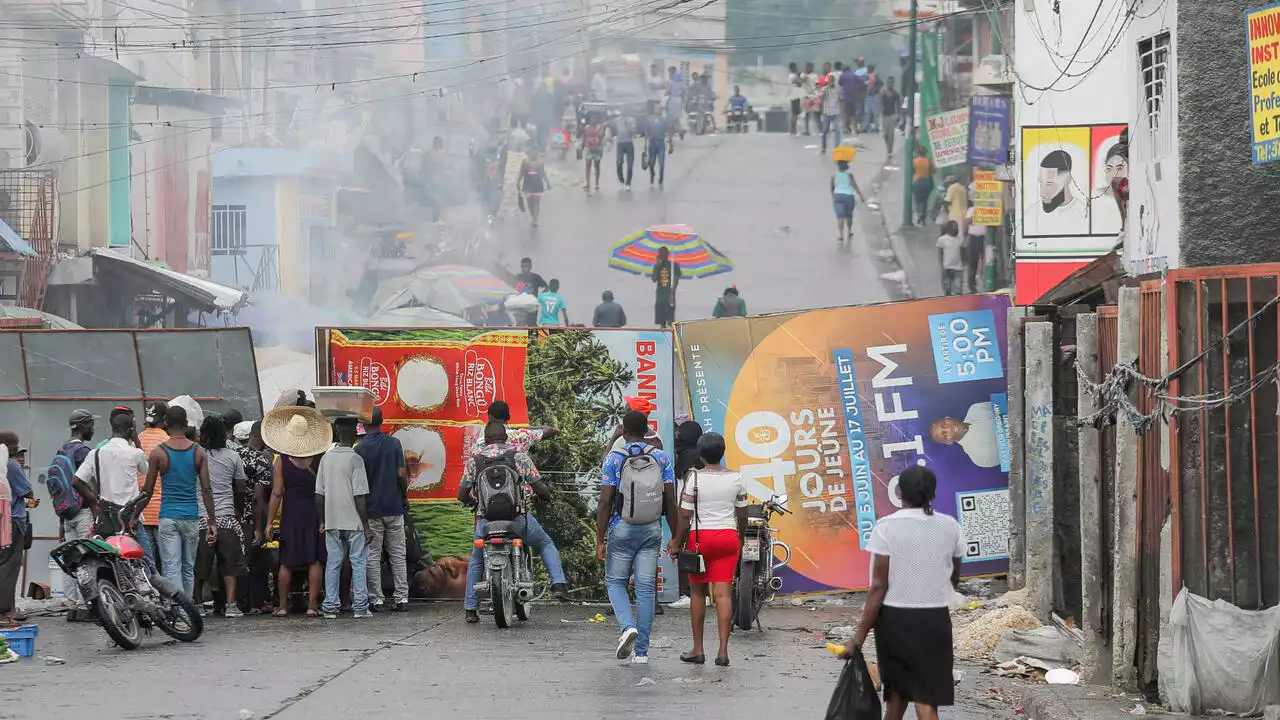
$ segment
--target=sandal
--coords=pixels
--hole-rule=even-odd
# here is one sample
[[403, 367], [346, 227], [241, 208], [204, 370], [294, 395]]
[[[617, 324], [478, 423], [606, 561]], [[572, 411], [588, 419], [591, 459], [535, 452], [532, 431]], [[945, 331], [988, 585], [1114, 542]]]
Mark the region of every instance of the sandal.
[[323, 614], [319, 610], [313, 609], [308, 609], [305, 614], [307, 618], [322, 618]]
[[284, 617], [288, 616], [288, 612], [286, 609], [282, 608], [271, 614], [275, 617]]
[[678, 657], [682, 662], [699, 665], [705, 664], [705, 654], [700, 653], [695, 655], [690, 653], [683, 653]]

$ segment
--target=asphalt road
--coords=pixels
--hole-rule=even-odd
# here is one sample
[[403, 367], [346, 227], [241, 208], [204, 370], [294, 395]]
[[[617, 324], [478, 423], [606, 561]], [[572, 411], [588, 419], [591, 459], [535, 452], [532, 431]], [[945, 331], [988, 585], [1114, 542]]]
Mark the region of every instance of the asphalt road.
[[[515, 269], [521, 256], [529, 255], [544, 278], [560, 278], [572, 322], [588, 322], [602, 291], [610, 288], [627, 311], [631, 325], [642, 326], [652, 323], [653, 284], [647, 279], [607, 268], [613, 242], [653, 224], [688, 224], [736, 263], [732, 273], [683, 283], [678, 291], [677, 320], [708, 317], [727, 283], [737, 285], [752, 314], [830, 306], [882, 302], [892, 298], [873, 259], [874, 235], [883, 232], [883, 222], [863, 204], [857, 208], [859, 227], [851, 244], [838, 244], [828, 184], [834, 165], [818, 151], [815, 138], [752, 133], [687, 136], [668, 157], [665, 187], [649, 186], [647, 173], [636, 166], [632, 192], [622, 191], [615, 175], [612, 150], [606, 153], [600, 192], [583, 192], [581, 162], [552, 162], [550, 172], [557, 186], [545, 195], [540, 228], [530, 228], [527, 217], [510, 213], [494, 227], [495, 243], [501, 265]], [[854, 166], [856, 179], [870, 197], [872, 182], [884, 164], [883, 143], [869, 134]]]
[[[736, 634], [731, 643], [732, 668], [683, 665], [676, 657], [689, 643], [688, 611], [670, 611], [656, 621], [650, 666], [632, 666], [613, 659], [616, 625], [584, 622], [602, 607], [539, 605], [530, 623], [501, 632], [486, 615], [480, 625], [465, 625], [457, 605], [415, 605], [407, 615], [382, 614], [370, 620], [249, 617], [237, 620], [209, 619], [205, 635], [195, 644], [180, 645], [158, 634], [133, 653], [114, 648], [97, 625], [64, 623], [60, 617], [35, 619], [41, 626], [36, 657], [0, 667], [0, 718], [90, 717], [126, 720], [146, 718], [232, 720], [244, 709], [263, 719], [323, 720], [365, 717], [406, 718], [524, 718], [535, 720], [663, 719], [696, 717], [701, 720], [822, 718], [841, 665], [821, 648], [824, 625], [848, 623], [848, 608], [767, 608], [762, 618], [766, 631]], [[943, 710], [948, 720], [988, 720], [1013, 717], [1012, 710], [989, 698], [978, 673], [970, 670], [960, 688], [957, 707]], [[51, 655], [67, 661], [50, 667], [42, 658]]]

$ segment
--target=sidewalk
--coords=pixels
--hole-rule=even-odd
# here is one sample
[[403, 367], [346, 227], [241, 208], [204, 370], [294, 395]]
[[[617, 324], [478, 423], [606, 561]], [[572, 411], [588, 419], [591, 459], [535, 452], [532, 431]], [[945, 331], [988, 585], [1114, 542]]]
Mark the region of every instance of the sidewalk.
[[1031, 720], [1126, 720], [1134, 716], [1133, 710], [1136, 705], [1142, 705], [1146, 714], [1165, 714], [1164, 710], [1155, 704], [1148, 703], [1134, 695], [1118, 694], [1109, 687], [1082, 685], [1078, 686], [1035, 684], [985, 676], [992, 680], [1001, 691], [1004, 698]]

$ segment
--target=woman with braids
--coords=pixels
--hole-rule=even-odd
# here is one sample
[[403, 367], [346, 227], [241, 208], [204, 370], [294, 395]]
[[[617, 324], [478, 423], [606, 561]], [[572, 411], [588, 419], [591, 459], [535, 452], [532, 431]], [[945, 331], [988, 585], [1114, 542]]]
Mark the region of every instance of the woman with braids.
[[902, 720], [909, 703], [914, 703], [918, 720], [938, 720], [938, 707], [954, 705], [952, 626], [949, 605], [959, 581], [965, 542], [961, 525], [952, 517], [936, 513], [932, 507], [937, 481], [932, 470], [914, 465], [899, 475], [899, 489], [904, 509], [877, 521], [867, 547], [872, 555], [871, 583], [858, 629], [845, 647], [846, 656], [861, 647], [870, 630], [875, 629], [877, 658], [886, 708], [885, 720]]

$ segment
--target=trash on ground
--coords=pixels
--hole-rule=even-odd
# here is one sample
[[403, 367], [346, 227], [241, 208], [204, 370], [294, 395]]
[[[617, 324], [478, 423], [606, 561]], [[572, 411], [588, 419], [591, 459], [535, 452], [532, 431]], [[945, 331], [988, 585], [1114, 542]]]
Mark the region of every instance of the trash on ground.
[[855, 633], [855, 627], [847, 625], [830, 627], [826, 632], [826, 637], [831, 640], [846, 640], [852, 637]]
[[953, 647], [957, 658], [969, 660], [979, 660], [994, 652], [1002, 634], [1011, 629], [1031, 629], [1041, 627], [1039, 622], [1029, 611], [1017, 605], [992, 609], [978, 615], [968, 622], [957, 627], [954, 632]]
[[65, 665], [66, 661], [64, 659], [52, 656], [44, 656], [45, 665], [50, 666]]
[[1045, 679], [1048, 684], [1055, 685], [1078, 685], [1080, 682], [1080, 676], [1074, 671], [1064, 668], [1054, 668], [1046, 673]]
[[993, 655], [997, 661], [1004, 661], [1022, 656], [1036, 658], [1048, 665], [1049, 668], [1079, 664], [1083, 660], [1084, 650], [1076, 643], [1074, 638], [1065, 636], [1055, 626], [1045, 626], [1032, 629], [1010, 629], [1003, 632], [996, 644]]
[[1148, 713], [1145, 706], [1139, 703], [1134, 706], [1133, 708], [1126, 711], [1134, 715], [1144, 715]]
[[652, 685], [656, 685], [657, 683], [654, 679], [647, 677], [643, 677], [639, 682], [635, 683], [635, 687], [639, 687]]

